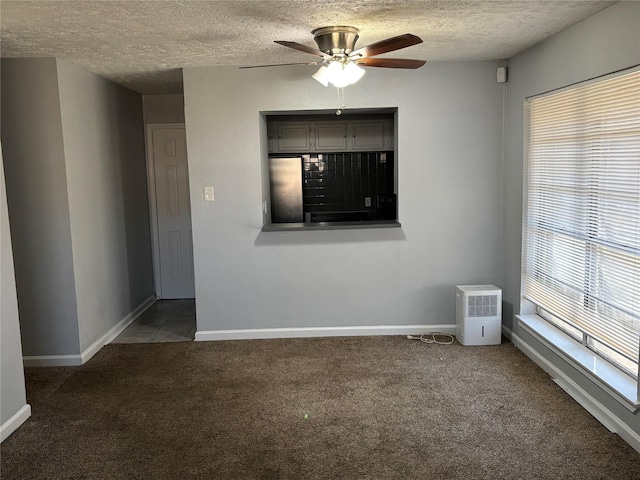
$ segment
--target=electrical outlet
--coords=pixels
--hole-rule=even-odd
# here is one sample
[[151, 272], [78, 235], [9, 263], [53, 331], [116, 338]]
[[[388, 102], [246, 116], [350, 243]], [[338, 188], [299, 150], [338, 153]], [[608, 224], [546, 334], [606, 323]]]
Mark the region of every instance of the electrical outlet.
[[365, 197], [365, 207], [371, 207], [371, 197]]

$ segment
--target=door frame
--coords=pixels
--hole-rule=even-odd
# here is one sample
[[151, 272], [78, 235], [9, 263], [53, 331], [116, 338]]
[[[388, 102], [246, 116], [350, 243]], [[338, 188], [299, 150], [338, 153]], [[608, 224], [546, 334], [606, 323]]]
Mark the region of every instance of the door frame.
[[[156, 298], [163, 298], [160, 265], [159, 231], [157, 217], [157, 198], [155, 182], [155, 172], [153, 144], [153, 134], [155, 130], [176, 128], [185, 130], [186, 136], [186, 128], [185, 123], [148, 123], [145, 130], [147, 183], [148, 191], [149, 210], [153, 261], [154, 289]], [[187, 155], [187, 164], [188, 162], [188, 153]]]

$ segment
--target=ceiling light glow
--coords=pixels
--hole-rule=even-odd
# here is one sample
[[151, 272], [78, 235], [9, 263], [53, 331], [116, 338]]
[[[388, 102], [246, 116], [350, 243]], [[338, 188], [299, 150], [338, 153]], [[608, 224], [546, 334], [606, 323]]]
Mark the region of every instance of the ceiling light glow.
[[342, 88], [355, 83], [364, 75], [365, 70], [350, 60], [343, 61], [339, 60], [331, 60], [328, 65], [322, 65], [320, 68], [312, 77], [326, 87], [329, 83], [338, 88]]

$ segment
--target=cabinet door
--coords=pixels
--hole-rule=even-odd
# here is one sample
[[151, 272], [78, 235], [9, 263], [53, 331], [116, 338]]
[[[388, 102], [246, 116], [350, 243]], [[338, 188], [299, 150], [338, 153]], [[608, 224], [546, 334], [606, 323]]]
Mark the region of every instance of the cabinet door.
[[268, 123], [267, 125], [268, 153], [278, 153], [278, 147], [277, 143], [278, 131], [277, 132], [278, 125], [273, 123]]
[[303, 153], [311, 151], [312, 147], [311, 148], [310, 123], [280, 123], [277, 128], [278, 135], [277, 142], [277, 148], [278, 152]]
[[346, 122], [316, 122], [314, 127], [315, 133], [315, 151], [322, 152], [328, 151], [343, 152], [347, 150], [347, 126]]
[[373, 121], [369, 122], [351, 122], [351, 151], [369, 151], [382, 150], [387, 148], [388, 140], [388, 133], [384, 121]]

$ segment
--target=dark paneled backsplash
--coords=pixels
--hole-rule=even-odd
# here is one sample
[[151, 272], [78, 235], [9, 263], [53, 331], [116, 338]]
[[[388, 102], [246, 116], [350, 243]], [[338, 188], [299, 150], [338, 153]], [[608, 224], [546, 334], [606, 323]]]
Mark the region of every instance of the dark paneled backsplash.
[[309, 222], [374, 220], [396, 220], [397, 216], [394, 189], [394, 155], [392, 151], [382, 152], [336, 153], [303, 155], [303, 187], [305, 220]]

